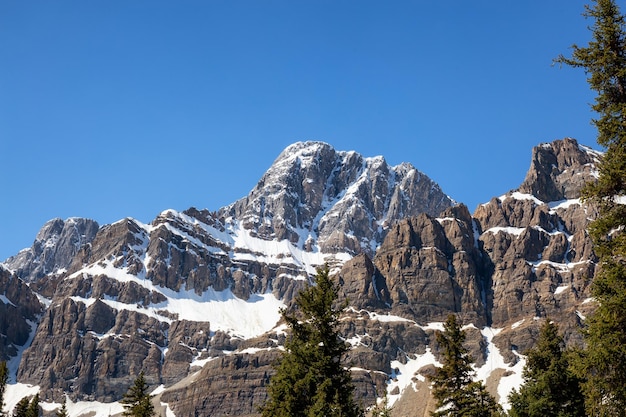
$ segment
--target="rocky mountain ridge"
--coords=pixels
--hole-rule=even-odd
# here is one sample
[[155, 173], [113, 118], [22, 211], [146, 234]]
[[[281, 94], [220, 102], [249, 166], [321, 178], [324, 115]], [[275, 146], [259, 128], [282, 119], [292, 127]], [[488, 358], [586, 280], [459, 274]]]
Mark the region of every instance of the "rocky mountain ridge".
[[348, 252], [352, 255], [364, 252], [372, 256], [383, 238], [388, 225], [398, 219], [424, 213], [436, 215], [454, 203], [435, 183], [408, 163], [390, 168], [383, 157], [366, 158], [355, 152], [336, 151], [332, 146], [322, 142], [298, 142], [285, 149], [264, 175], [248, 196], [219, 211], [218, 216], [227, 218], [228, 223], [235, 221], [252, 234], [265, 240], [286, 240], [309, 251], [316, 245], [322, 253]]
[[[308, 281], [316, 266], [329, 262], [339, 281], [342, 295], [351, 302], [340, 332], [352, 346], [349, 357], [362, 403], [369, 406], [385, 389], [397, 408], [410, 407], [410, 396], [425, 394], [425, 377], [438, 357], [433, 333], [450, 312], [457, 313], [466, 325], [478, 372], [504, 404], [511, 385], [518, 381], [524, 358], [519, 354], [532, 345], [541, 318], [557, 319], [571, 344], [581, 342], [577, 329], [594, 304], [589, 302], [588, 285], [596, 263], [585, 228], [594, 211], [577, 200], [583, 183], [593, 179], [600, 154], [567, 138], [534, 148], [531, 167], [521, 187], [478, 207], [472, 217], [464, 205], [453, 205], [436, 184], [407, 164], [389, 168], [382, 158], [365, 158], [353, 152], [339, 152], [323, 142], [297, 143], [286, 149], [247, 197], [214, 213], [204, 210], [164, 211], [148, 226], [130, 218], [102, 227], [81, 219], [55, 220], [43, 227], [33, 247], [6, 261], [0, 271], [6, 300], [0, 308], [29, 306], [26, 311], [10, 313], [21, 317], [33, 331], [32, 342], [13, 336], [6, 324], [0, 326], [2, 358], [13, 358], [21, 345], [26, 347], [16, 374], [18, 382], [39, 387], [42, 400], [58, 403], [67, 393], [72, 401], [84, 400], [108, 403], [119, 399], [141, 369], [151, 385], [159, 388], [159, 399], [176, 415], [253, 415], [263, 399], [273, 360], [285, 336], [277, 314]], [[12, 286], [31, 301], [18, 301]]]

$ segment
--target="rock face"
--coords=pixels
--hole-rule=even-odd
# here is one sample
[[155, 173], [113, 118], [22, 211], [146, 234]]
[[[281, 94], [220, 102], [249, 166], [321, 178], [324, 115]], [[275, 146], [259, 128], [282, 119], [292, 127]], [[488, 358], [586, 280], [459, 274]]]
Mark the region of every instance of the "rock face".
[[1, 265], [0, 266], [0, 361], [6, 361], [17, 355], [18, 348], [23, 346], [27, 343], [32, 330], [44, 308], [37, 298], [36, 294], [30, 289], [26, 283]]
[[365, 252], [371, 256], [384, 235], [387, 226], [398, 219], [423, 213], [437, 215], [454, 202], [434, 182], [407, 163], [394, 167], [389, 167], [383, 157], [366, 158], [355, 152], [340, 152], [323, 142], [299, 142], [284, 150], [248, 196], [221, 210], [219, 215], [234, 218], [255, 235], [266, 240], [288, 240], [294, 244], [303, 243], [308, 246], [317, 243], [323, 253], [347, 252], [354, 254]]
[[[17, 374], [18, 381], [39, 386], [42, 401], [60, 401], [66, 393], [74, 400], [117, 402], [141, 370], [152, 387], [165, 386], [158, 398], [178, 416], [256, 415], [285, 336], [277, 310], [290, 304], [297, 292], [308, 285], [317, 265], [329, 264], [339, 286], [340, 302], [349, 302], [339, 330], [351, 348], [345, 361], [352, 366], [358, 399], [367, 407], [386, 390], [389, 399], [401, 405], [402, 413], [424, 415], [426, 409], [407, 410], [412, 398], [429, 399], [427, 378], [439, 358], [435, 335], [448, 314], [456, 313], [467, 327], [468, 345], [480, 374], [496, 390], [501, 378], [519, 378], [523, 364], [520, 354], [533, 345], [542, 319], [557, 320], [569, 344], [581, 343], [578, 330], [594, 303], [589, 301], [589, 282], [595, 272], [596, 260], [585, 228], [595, 213], [578, 200], [581, 186], [595, 177], [595, 164], [602, 155], [567, 138], [534, 148], [530, 170], [520, 188], [479, 206], [472, 216], [465, 205], [454, 205], [438, 186], [408, 164], [390, 168], [381, 157], [365, 158], [354, 152], [340, 152], [320, 142], [297, 143], [286, 149], [247, 197], [214, 213], [192, 208], [184, 212], [164, 211], [150, 225], [127, 219], [97, 228], [94, 222], [75, 219], [48, 222], [31, 248], [9, 259], [0, 270], [0, 354], [9, 359], [28, 341], [32, 322], [38, 326], [30, 345], [24, 352]], [[37, 295], [46, 301], [46, 307], [37, 301]]]
[[593, 178], [596, 171], [596, 165], [601, 157], [600, 153], [589, 148], [579, 145], [576, 140], [569, 138], [557, 140], [549, 144], [544, 144], [533, 149], [531, 165], [524, 181], [519, 189], [520, 192], [532, 195], [541, 201], [550, 202], [579, 198], [580, 191], [586, 182]]
[[98, 223], [92, 220], [80, 218], [71, 218], [64, 221], [57, 218], [46, 223], [39, 232], [31, 248], [22, 251], [16, 255], [7, 259], [4, 263], [7, 268], [15, 271], [25, 281], [32, 282], [51, 274], [56, 274], [68, 268], [77, 252], [94, 238], [99, 228]]
[[392, 312], [424, 324], [435, 321], [442, 322], [450, 312], [462, 313], [465, 320], [479, 326], [488, 325], [487, 307], [484, 303], [481, 294], [486, 293], [488, 284], [481, 255], [475, 241], [473, 221], [468, 210], [463, 204], [444, 212], [440, 218], [434, 218], [425, 214], [398, 222], [391, 230], [373, 261], [385, 279], [391, 299]]

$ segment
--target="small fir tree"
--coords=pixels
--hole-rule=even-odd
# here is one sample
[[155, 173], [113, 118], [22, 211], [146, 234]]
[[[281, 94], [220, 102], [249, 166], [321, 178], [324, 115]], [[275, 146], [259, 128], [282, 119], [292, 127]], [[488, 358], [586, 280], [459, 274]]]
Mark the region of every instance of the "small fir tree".
[[66, 399], [65, 397], [61, 406], [56, 412], [56, 417], [69, 417], [66, 404]]
[[543, 324], [535, 347], [527, 352], [527, 361], [523, 371], [524, 382], [520, 389], [513, 392], [509, 397], [511, 408], [509, 415], [513, 417], [585, 417], [584, 399], [581, 389], [580, 381], [572, 372], [570, 368], [570, 357], [565, 350], [563, 339], [558, 332], [558, 326], [548, 320]]
[[26, 413], [27, 417], [39, 417], [41, 413], [40, 411], [39, 402], [39, 394], [37, 393], [31, 400], [28, 406]]
[[598, 131], [597, 142], [606, 149], [599, 167], [599, 176], [596, 182], [587, 186], [584, 192], [584, 198], [598, 207], [598, 218], [591, 225], [589, 231], [594, 243], [594, 250], [599, 258], [599, 269], [592, 283], [592, 294], [598, 305], [596, 311], [586, 319], [585, 339], [587, 346], [576, 365], [577, 374], [585, 380], [583, 386], [588, 414], [594, 416], [623, 416], [626, 409], [626, 308], [626, 205], [620, 203], [626, 193], [626, 21], [614, 0], [594, 0], [591, 6], [586, 6], [585, 17], [593, 19], [594, 23], [590, 28], [593, 37], [587, 47], [573, 46], [572, 58], [558, 57], [557, 62], [585, 69], [589, 85], [597, 94], [592, 109], [600, 116], [593, 121]]
[[374, 406], [372, 410], [371, 417], [391, 417], [391, 412], [393, 409], [393, 407], [389, 406], [388, 398], [387, 396], [387, 392], [385, 391], [382, 401]]
[[125, 411], [122, 415], [136, 417], [151, 417], [155, 415], [154, 406], [151, 400], [151, 396], [148, 392], [148, 386], [145, 380], [143, 370], [136, 379], [133, 384], [120, 402], [124, 405]]
[[329, 270], [327, 266], [317, 271], [315, 283], [298, 294], [295, 300], [298, 310], [294, 311], [281, 310], [281, 314], [290, 329], [290, 334], [285, 344], [285, 350], [276, 367], [276, 374], [271, 378], [268, 390], [269, 398], [261, 408], [262, 416], [267, 417], [359, 417], [363, 415], [361, 408], [356, 404], [353, 396], [354, 390], [350, 372], [340, 362], [348, 347], [340, 338], [337, 329], [338, 320], [342, 309], [334, 308], [337, 298], [337, 288], [329, 277]]
[[28, 413], [29, 409], [30, 401], [28, 397], [23, 397], [16, 405], [13, 410], [13, 417], [29, 417]]
[[7, 366], [6, 361], [0, 361], [0, 416], [4, 415], [3, 411], [4, 405], [4, 396], [9, 376], [9, 371]]
[[473, 381], [474, 372], [471, 365], [473, 361], [467, 350], [463, 345], [466, 337], [457, 320], [455, 314], [450, 314], [444, 324], [444, 332], [437, 332], [436, 339], [441, 349], [443, 366], [436, 369], [435, 374], [431, 377], [433, 397], [437, 400], [437, 410], [431, 414], [436, 417], [455, 417], [459, 416], [488, 417], [501, 415], [501, 409], [494, 399], [486, 390], [481, 381]]

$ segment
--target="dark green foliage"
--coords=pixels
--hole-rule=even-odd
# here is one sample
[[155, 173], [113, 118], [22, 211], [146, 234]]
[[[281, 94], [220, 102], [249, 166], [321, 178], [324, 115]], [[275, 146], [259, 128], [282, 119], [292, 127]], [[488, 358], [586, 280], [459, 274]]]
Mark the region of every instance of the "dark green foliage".
[[473, 381], [474, 372], [471, 366], [473, 361], [467, 350], [463, 345], [466, 337], [457, 320], [455, 314], [450, 314], [444, 324], [444, 332], [438, 332], [436, 338], [441, 349], [443, 366], [437, 369], [431, 380], [433, 389], [433, 395], [437, 402], [437, 410], [431, 414], [436, 417], [458, 417], [462, 416], [483, 417], [501, 416], [501, 409], [494, 399], [486, 390], [481, 381]]
[[13, 417], [30, 417], [28, 413], [29, 411], [30, 401], [28, 397], [23, 397], [16, 405], [14, 408], [13, 413]]
[[16, 405], [13, 411], [13, 417], [38, 417], [42, 414], [39, 405], [39, 394], [36, 394], [30, 401], [28, 397], [23, 397]]
[[40, 411], [39, 402], [39, 394], [36, 394], [30, 402], [27, 411], [27, 417], [39, 417], [41, 413]]
[[587, 320], [585, 334], [587, 347], [576, 367], [578, 374], [587, 379], [583, 386], [586, 398], [587, 414], [595, 416], [623, 416], [626, 409], [626, 308], [626, 232], [626, 205], [620, 204], [618, 199], [626, 194], [626, 42], [625, 19], [614, 0], [596, 0], [586, 8], [585, 16], [594, 19], [594, 24], [590, 27], [592, 38], [587, 47], [573, 46], [572, 58], [559, 57], [558, 62], [585, 69], [590, 87], [598, 93], [592, 109], [600, 116], [593, 121], [598, 131], [598, 143], [604, 147], [606, 152], [599, 168], [599, 177], [596, 183], [588, 185], [584, 193], [586, 200], [597, 206], [599, 211], [598, 219], [591, 224], [590, 232], [599, 261], [600, 268], [593, 281], [592, 293], [598, 304], [598, 308]]
[[56, 417], [69, 417], [69, 416], [66, 405], [66, 399], [64, 398], [62, 405], [55, 413]]
[[393, 407], [390, 407], [388, 403], [388, 398], [385, 391], [385, 394], [381, 403], [380, 404], [376, 404], [374, 408], [372, 410], [371, 417], [391, 417], [391, 412], [393, 409]]
[[523, 373], [524, 383], [518, 391], [514, 391], [509, 397], [511, 406], [510, 417], [585, 417], [584, 400], [581, 389], [580, 381], [571, 371], [569, 362], [570, 357], [565, 350], [563, 339], [558, 333], [558, 326], [549, 320], [542, 326], [536, 346], [526, 353], [527, 361]]
[[6, 385], [8, 381], [9, 371], [7, 365], [5, 361], [0, 361], [0, 415], [3, 415], [4, 401], [4, 394], [6, 389]]
[[123, 415], [135, 417], [151, 417], [155, 415], [154, 410], [154, 406], [151, 401], [151, 397], [148, 392], [148, 386], [145, 380], [143, 371], [141, 372], [120, 402], [124, 405], [125, 409]]
[[341, 363], [341, 358], [348, 348], [338, 335], [337, 328], [339, 316], [342, 310], [334, 307], [337, 297], [337, 288], [330, 279], [328, 267], [318, 270], [315, 284], [300, 292], [295, 300], [298, 310], [294, 311], [281, 310], [281, 314], [290, 329], [290, 335], [285, 344], [285, 350], [276, 367], [276, 374], [271, 378], [268, 390], [269, 398], [261, 409], [263, 417], [356, 417], [364, 414], [353, 398], [354, 389], [350, 373]]

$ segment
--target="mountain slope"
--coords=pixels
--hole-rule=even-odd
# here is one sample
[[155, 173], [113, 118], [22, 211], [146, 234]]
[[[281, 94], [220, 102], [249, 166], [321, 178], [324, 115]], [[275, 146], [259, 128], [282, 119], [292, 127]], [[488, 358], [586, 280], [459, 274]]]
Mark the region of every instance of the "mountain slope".
[[[297, 143], [285, 149], [248, 196], [214, 213], [192, 208], [183, 212], [165, 210], [148, 225], [129, 218], [98, 228], [94, 235], [81, 231], [78, 245], [59, 244], [78, 240], [42, 237], [61, 235], [42, 231], [34, 246], [6, 262], [7, 295], [27, 280], [44, 304], [27, 319], [39, 324], [30, 344], [22, 339], [8, 340], [7, 356], [26, 346], [17, 375], [19, 382], [39, 386], [42, 401], [59, 403], [66, 393], [74, 400], [109, 402], [119, 400], [140, 370], [175, 415], [253, 415], [266, 396], [264, 388], [285, 335], [277, 314], [308, 281], [316, 266], [329, 262], [340, 284], [342, 297], [350, 303], [340, 331], [352, 348], [349, 357], [361, 401], [369, 406], [385, 389], [396, 408], [416, 415], [427, 411], [410, 407], [412, 394], [428, 398], [425, 376], [437, 361], [437, 347], [431, 343], [447, 314], [456, 312], [467, 326], [468, 342], [480, 376], [504, 404], [507, 392], [520, 381], [523, 351], [533, 343], [540, 320], [548, 317], [560, 321], [570, 343], [579, 341], [577, 329], [594, 304], [588, 301], [588, 278], [594, 275], [595, 260], [585, 229], [593, 211], [578, 201], [581, 183], [594, 178], [594, 164], [602, 155], [567, 139], [535, 147], [529, 172], [520, 188], [480, 206], [472, 216], [464, 205], [454, 206], [436, 184], [407, 164], [389, 168], [382, 157], [365, 158], [354, 152], [340, 152], [321, 142]], [[49, 248], [47, 253], [73, 253], [43, 270], [41, 247]], [[81, 223], [71, 218], [65, 225]]]
[[[140, 370], [144, 370], [148, 383], [169, 385], [188, 375], [195, 367], [215, 355], [223, 356], [273, 328], [279, 320], [278, 311], [305, 285], [317, 266], [328, 263], [338, 268], [356, 253], [372, 253], [381, 242], [389, 223], [404, 213], [435, 212], [452, 204], [435, 183], [409, 165], [389, 168], [383, 158], [365, 158], [354, 152], [336, 152], [329, 144], [309, 142], [295, 144], [284, 150], [248, 197], [216, 213], [191, 209], [181, 213], [167, 209], [148, 225], [129, 218], [99, 228], [95, 222], [83, 219], [54, 220], [44, 225], [33, 246], [4, 262], [43, 297], [48, 307], [38, 320], [40, 324], [16, 374], [20, 382], [41, 386], [41, 398], [56, 402], [67, 392], [73, 400], [110, 401], [118, 400]], [[24, 345], [24, 338], [14, 338], [12, 346]]]

